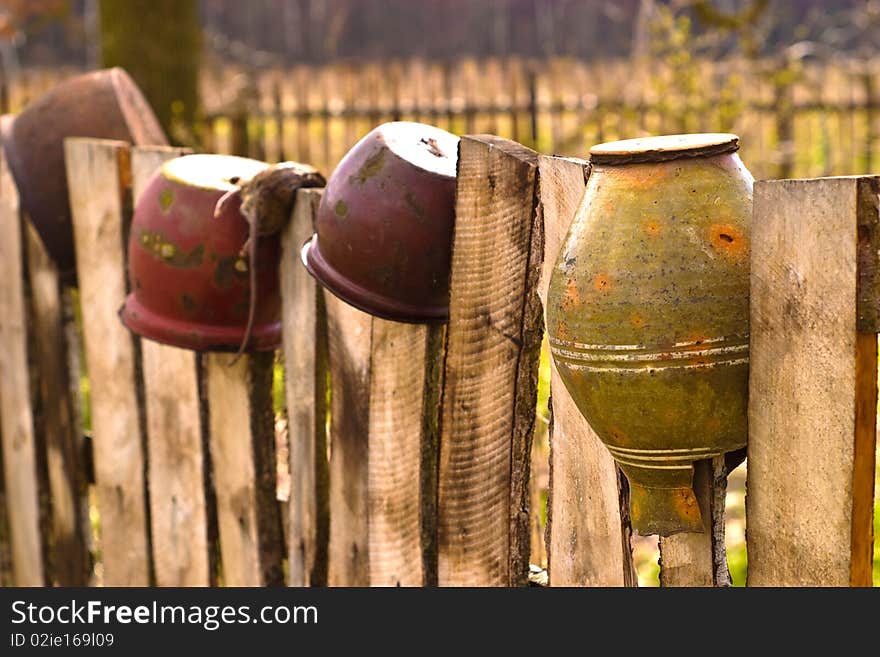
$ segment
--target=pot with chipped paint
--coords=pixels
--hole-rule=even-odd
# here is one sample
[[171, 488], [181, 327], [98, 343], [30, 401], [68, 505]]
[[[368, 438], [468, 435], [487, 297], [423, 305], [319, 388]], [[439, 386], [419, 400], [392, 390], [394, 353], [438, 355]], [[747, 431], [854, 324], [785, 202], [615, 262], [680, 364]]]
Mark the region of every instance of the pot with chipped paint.
[[449, 281], [454, 213], [458, 137], [437, 127], [414, 122], [392, 122], [378, 126], [359, 141], [340, 162], [329, 178], [316, 215], [316, 234], [303, 248], [302, 260], [309, 272], [336, 296], [365, 312], [388, 319], [405, 322], [439, 322], [448, 319]]
[[[250, 299], [249, 269], [251, 265], [244, 250], [250, 227], [240, 211], [241, 200], [238, 194], [230, 195], [214, 215], [219, 199], [269, 166], [263, 162], [234, 156], [202, 154], [184, 156], [168, 161], [152, 176], [136, 204], [128, 244], [130, 292], [120, 313], [123, 323], [136, 334], [158, 342], [199, 351], [232, 351], [238, 349], [244, 339]], [[259, 238], [257, 243], [258, 279], [254, 326], [249, 345], [256, 351], [274, 350], [280, 345], [281, 335], [278, 265], [280, 254], [280, 238], [278, 233]]]
[[694, 462], [745, 447], [747, 436], [748, 324], [749, 320], [749, 232], [753, 179], [737, 154], [738, 138], [730, 133], [652, 137], [602, 144], [591, 148], [591, 173], [584, 198], [569, 231], [551, 277], [547, 314], [551, 352], [562, 380], [580, 410], [620, 466], [630, 483], [632, 524], [638, 533], [667, 535], [704, 529], [693, 487]]

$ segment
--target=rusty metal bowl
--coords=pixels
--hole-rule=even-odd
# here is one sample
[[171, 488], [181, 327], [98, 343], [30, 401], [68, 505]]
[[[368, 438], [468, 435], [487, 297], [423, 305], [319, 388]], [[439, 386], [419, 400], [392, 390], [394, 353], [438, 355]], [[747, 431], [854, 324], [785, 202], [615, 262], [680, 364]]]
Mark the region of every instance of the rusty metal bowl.
[[68, 137], [88, 137], [121, 140], [140, 145], [167, 145], [167, 140], [152, 110], [134, 82], [122, 68], [114, 68], [77, 76], [63, 82], [32, 103], [20, 114], [3, 126], [2, 139], [5, 154], [20, 194], [22, 207], [29, 215], [49, 254], [66, 280], [75, 280], [75, 257], [64, 159], [63, 140]]
[[[228, 198], [214, 217], [216, 203], [227, 192], [238, 188], [230, 180], [246, 181], [267, 167], [266, 163], [239, 157], [219, 155], [189, 155], [166, 162], [151, 178], [136, 205], [128, 246], [131, 291], [120, 314], [124, 324], [135, 333], [158, 342], [199, 351], [230, 351], [238, 349], [244, 338], [251, 294], [249, 269], [252, 265], [242, 250], [248, 237], [249, 225], [240, 212], [241, 199], [238, 193]], [[278, 265], [280, 254], [280, 239], [278, 233], [259, 238], [257, 245], [257, 298], [254, 323], [248, 347], [258, 351], [272, 351], [280, 345], [281, 335]]]
[[453, 229], [458, 137], [437, 127], [411, 122], [391, 122], [377, 127], [357, 143], [340, 162], [328, 181], [316, 216], [316, 235], [303, 247], [303, 261], [309, 272], [334, 294], [355, 307], [379, 317], [406, 322], [445, 321], [448, 317], [449, 289], [448, 284]]

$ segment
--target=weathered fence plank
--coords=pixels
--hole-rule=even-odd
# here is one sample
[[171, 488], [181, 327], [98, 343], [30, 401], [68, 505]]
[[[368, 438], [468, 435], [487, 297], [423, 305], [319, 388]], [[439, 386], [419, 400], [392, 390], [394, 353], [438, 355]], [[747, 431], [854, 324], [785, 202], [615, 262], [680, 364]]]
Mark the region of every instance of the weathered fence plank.
[[290, 473], [288, 583], [292, 586], [324, 585], [327, 581], [327, 540], [329, 529], [328, 499], [329, 467], [327, 460], [327, 352], [326, 317], [322, 294], [316, 283], [299, 261], [300, 247], [314, 234], [313, 218], [321, 196], [321, 190], [302, 189], [298, 191], [292, 218], [282, 235], [282, 253], [280, 271], [282, 298], [283, 347], [288, 423]]
[[151, 563], [142, 425], [143, 417], [138, 390], [137, 342], [118, 320], [116, 313], [125, 300], [127, 288], [124, 240], [127, 233], [127, 202], [130, 176], [128, 147], [126, 143], [69, 138], [64, 145], [77, 259], [80, 300], [83, 310], [83, 338], [90, 385], [94, 465], [101, 532], [105, 584], [109, 586], [144, 586], [151, 583]]
[[[610, 454], [585, 420], [560, 379], [555, 364], [551, 363], [551, 411], [550, 444], [551, 484], [548, 505], [548, 529], [547, 534], [550, 586], [633, 586], [635, 578], [631, 549], [625, 482]], [[568, 230], [584, 194], [588, 163], [578, 159], [541, 156], [539, 160], [540, 180], [539, 188], [544, 227], [544, 258], [539, 293], [545, 304], [551, 274]]]
[[37, 455], [28, 367], [28, 323], [23, 274], [24, 237], [17, 190], [4, 156], [0, 155], [0, 282], [0, 353], [0, 434], [2, 441], [5, 492], [12, 558], [14, 581], [18, 586], [43, 586], [45, 579], [41, 531]]
[[440, 585], [523, 585], [527, 582], [529, 539], [527, 488], [531, 437], [535, 419], [537, 372], [541, 338], [541, 305], [536, 293], [543, 256], [540, 216], [537, 210], [537, 154], [515, 142], [482, 135], [461, 138], [456, 199], [456, 224], [452, 263], [450, 319], [447, 333], [440, 448], [438, 515], [438, 564]]
[[402, 324], [375, 318], [372, 322], [369, 415], [369, 462], [368, 467], [370, 584], [382, 586], [418, 586], [436, 582], [435, 518], [436, 508], [436, 462], [439, 383], [439, 353], [444, 327]]
[[62, 586], [82, 586], [88, 583], [91, 565], [88, 544], [87, 484], [83, 467], [83, 438], [76, 420], [79, 416], [74, 407], [70, 385], [67, 350], [78, 348], [76, 343], [68, 344], [64, 323], [74, 319], [65, 317], [63, 294], [57, 271], [34, 228], [26, 221], [27, 262], [30, 286], [34, 344], [32, 375], [37, 382], [49, 490], [42, 493], [51, 498], [50, 513], [49, 559], [53, 581]]
[[[211, 584], [214, 578], [210, 550], [210, 511], [208, 503], [206, 465], [207, 442], [201, 419], [198, 358], [195, 352], [157, 343], [150, 340], [142, 340], [141, 344], [146, 418], [152, 541], [156, 583], [161, 586], [205, 586]], [[156, 169], [165, 161], [187, 152], [182, 149], [153, 147], [133, 149], [131, 163], [131, 177], [135, 202]]]
[[370, 582], [368, 475], [370, 364], [372, 317], [340, 300], [328, 292], [324, 294], [328, 327], [329, 364], [332, 388], [330, 434], [330, 528], [328, 554], [328, 581], [331, 586], [368, 586]]
[[232, 355], [219, 353], [205, 354], [206, 387], [210, 421], [210, 448], [214, 488], [216, 496], [223, 583], [229, 586], [259, 586], [283, 584], [281, 522], [279, 505], [276, 499], [276, 479], [274, 413], [271, 394], [274, 353], [245, 354], [231, 366]]
[[748, 584], [753, 585], [871, 585], [873, 485], [876, 436], [877, 390], [877, 314], [880, 177], [851, 177], [826, 179], [768, 181], [756, 183], [751, 267], [751, 344], [747, 505]]

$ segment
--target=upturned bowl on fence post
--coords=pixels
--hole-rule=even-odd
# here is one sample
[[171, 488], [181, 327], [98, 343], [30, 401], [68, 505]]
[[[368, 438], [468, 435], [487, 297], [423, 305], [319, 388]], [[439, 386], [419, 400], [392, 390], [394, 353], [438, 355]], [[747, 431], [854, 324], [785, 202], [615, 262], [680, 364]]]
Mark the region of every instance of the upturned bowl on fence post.
[[303, 261], [309, 272], [338, 297], [361, 310], [383, 318], [406, 322], [443, 322], [448, 318], [450, 264], [453, 232], [458, 137], [437, 127], [413, 122], [391, 122], [377, 127], [360, 140], [345, 156], [328, 180], [316, 217], [316, 233], [303, 250]]
[[[250, 226], [240, 212], [241, 199], [238, 194], [230, 195], [215, 217], [215, 208], [223, 196], [268, 167], [264, 162], [227, 155], [189, 155], [168, 161], [152, 177], [137, 203], [133, 218], [128, 247], [131, 291], [120, 314], [123, 323], [135, 333], [158, 342], [200, 351], [226, 351], [238, 349], [244, 339], [250, 300], [250, 267], [254, 266], [242, 250], [248, 238]], [[257, 299], [250, 348], [257, 351], [273, 350], [279, 346], [281, 337], [278, 267], [280, 243], [278, 233], [257, 240]]]
[[77, 76], [63, 82], [29, 105], [18, 116], [3, 125], [2, 140], [6, 156], [20, 194], [22, 207], [29, 215], [49, 254], [66, 280], [75, 280], [75, 256], [64, 160], [64, 139], [68, 137], [87, 137], [125, 141], [137, 145], [167, 145], [167, 140], [152, 110], [136, 84], [122, 68], [113, 68]]
[[699, 507], [692, 488], [693, 462], [744, 447], [747, 437], [749, 234], [753, 179], [736, 154], [738, 139], [734, 134], [659, 136], [604, 144], [591, 148], [592, 170], [584, 200], [571, 227], [553, 273], [548, 298], [548, 326], [551, 349], [560, 374], [577, 405], [623, 470], [631, 486], [631, 520], [638, 533], [668, 535], [684, 531], [703, 531]]

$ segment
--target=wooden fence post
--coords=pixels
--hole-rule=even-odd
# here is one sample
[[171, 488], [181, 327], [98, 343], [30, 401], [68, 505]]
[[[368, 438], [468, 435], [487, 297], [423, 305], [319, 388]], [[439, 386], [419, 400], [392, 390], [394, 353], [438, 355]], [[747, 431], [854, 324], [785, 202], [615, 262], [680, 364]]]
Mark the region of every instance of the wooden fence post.
[[321, 289], [300, 263], [300, 248], [312, 236], [314, 229], [313, 218], [321, 197], [321, 189], [298, 189], [292, 218], [282, 234], [282, 252], [280, 272], [282, 299], [283, 346], [289, 444], [290, 482], [288, 556], [288, 583], [292, 586], [327, 585], [327, 543], [329, 531], [329, 476], [327, 456], [327, 396], [328, 392], [327, 335], [327, 322]]
[[[55, 266], [30, 222], [25, 222], [28, 272], [34, 353], [31, 375], [36, 385], [41, 418], [39, 429], [45, 438], [37, 443], [45, 450], [47, 487], [43, 494], [50, 498], [48, 525], [49, 570], [54, 583], [63, 586], [82, 586], [88, 584], [91, 568], [88, 541], [87, 485], [83, 459], [83, 438], [70, 381], [68, 350], [79, 348], [76, 340], [68, 342], [67, 323], [75, 320], [65, 313], [65, 294]], [[79, 371], [73, 374], [79, 381]]]
[[152, 580], [143, 428], [137, 341], [118, 320], [117, 311], [124, 301], [128, 287], [125, 258], [125, 238], [129, 216], [130, 153], [126, 143], [73, 138], [65, 141], [65, 155], [77, 258], [80, 299], [83, 310], [83, 337], [90, 384], [94, 466], [99, 508], [105, 584], [109, 586], [147, 586]]
[[283, 584], [280, 504], [276, 499], [277, 466], [275, 460], [275, 431], [272, 398], [273, 353], [245, 354], [231, 367], [232, 354], [210, 353], [204, 355], [204, 360], [210, 428], [210, 451], [213, 470], [212, 480], [216, 494], [220, 550], [224, 586], [262, 586]]
[[765, 181], [756, 184], [752, 239], [751, 280], [751, 341], [747, 507], [748, 584], [753, 586], [808, 585], [871, 585], [873, 498], [877, 402], [877, 332], [880, 327], [880, 266], [878, 262], [880, 177], [864, 176], [826, 179]]
[[42, 586], [45, 581], [42, 540], [40, 522], [40, 488], [38, 478], [37, 452], [28, 364], [28, 322], [23, 273], [24, 238], [17, 190], [5, 158], [0, 153], [0, 282], [0, 353], [0, 430], [2, 445], [5, 489], [14, 581], [18, 586]]
[[[559, 377], [555, 365], [551, 361], [550, 491], [547, 535], [549, 585], [554, 586], [632, 586], [636, 582], [632, 558], [625, 482], [610, 454], [584, 419]], [[588, 166], [585, 161], [572, 158], [541, 156], [539, 160], [540, 180], [539, 187], [544, 229], [544, 257], [540, 288], [541, 297], [545, 304], [551, 275], [559, 251], [584, 194]]]
[[372, 317], [325, 292], [328, 333], [329, 367], [332, 388], [330, 432], [330, 528], [328, 554], [328, 583], [332, 586], [369, 586], [368, 490], [370, 359]]
[[[150, 518], [156, 583], [161, 586], [206, 586], [212, 584], [216, 576], [212, 565], [212, 515], [209, 509], [207, 439], [202, 414], [198, 355], [194, 352], [141, 339], [142, 364], [147, 423], [147, 448], [149, 463]], [[154, 147], [133, 149], [131, 163], [132, 196], [135, 201], [156, 169], [165, 161], [185, 153], [182, 149]]]
[[321, 193], [317, 190], [300, 190], [290, 229], [284, 238], [285, 250], [282, 274], [291, 455], [291, 580], [293, 584], [313, 583], [322, 549], [321, 527], [326, 515], [324, 505], [326, 463], [323, 436], [325, 386], [323, 331], [327, 331], [327, 357], [332, 385], [330, 424], [328, 577], [331, 586], [416, 586], [436, 584], [436, 474], [441, 360], [444, 327], [397, 323], [372, 317], [326, 292], [323, 297], [326, 308], [326, 329], [320, 303], [316, 307], [315, 284], [295, 258], [313, 229], [313, 216]]
[[444, 327], [405, 324], [373, 318], [371, 332], [368, 476], [368, 514], [370, 584], [376, 586], [419, 586], [436, 583], [436, 467], [440, 360]]
[[438, 564], [440, 585], [523, 585], [527, 582], [529, 541], [528, 490], [529, 451], [535, 419], [537, 372], [542, 332], [541, 305], [536, 290], [543, 260], [543, 233], [537, 203], [537, 154], [520, 144], [492, 136], [463, 136], [459, 150], [455, 235], [452, 261], [450, 319], [447, 331], [440, 446], [438, 515]]

